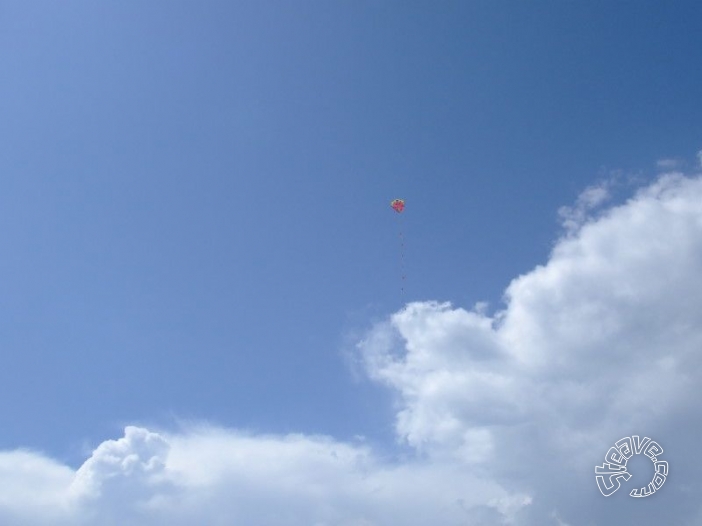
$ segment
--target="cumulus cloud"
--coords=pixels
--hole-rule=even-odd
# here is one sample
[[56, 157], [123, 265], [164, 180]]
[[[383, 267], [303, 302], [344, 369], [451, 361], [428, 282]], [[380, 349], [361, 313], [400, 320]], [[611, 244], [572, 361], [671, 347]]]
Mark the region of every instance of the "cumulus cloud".
[[2, 496], [0, 518], [3, 524], [177, 525], [287, 525], [296, 526], [404, 524], [483, 524], [473, 519], [482, 517], [490, 521], [484, 524], [508, 524], [525, 501], [523, 496], [509, 494], [495, 482], [478, 476], [463, 466], [422, 461], [391, 463], [381, 461], [366, 447], [340, 443], [328, 437], [295, 435], [279, 436], [257, 436], [213, 427], [194, 427], [175, 434], [158, 433], [135, 427], [126, 427], [124, 438], [103, 442], [76, 472], [31, 452], [7, 452], [0, 459], [0, 469], [13, 483]]
[[[122, 439], [103, 442], [77, 471], [36, 453], [21, 451], [0, 453], [0, 523], [24, 525], [196, 524], [321, 526], [450, 525], [579, 526], [619, 524], [698, 524], [702, 513], [697, 501], [702, 470], [697, 437], [702, 421], [698, 392], [702, 374], [702, 179], [668, 173], [618, 206], [601, 209], [609, 194], [607, 184], [586, 189], [574, 205], [560, 212], [567, 229], [544, 264], [512, 280], [505, 290], [503, 309], [490, 315], [483, 304], [470, 311], [439, 302], [415, 302], [371, 329], [357, 346], [364, 373], [396, 394], [396, 436], [417, 454], [401, 460], [378, 457], [369, 446], [341, 442], [329, 437], [302, 435], [264, 436], [200, 425], [168, 433], [128, 426]], [[603, 463], [605, 453], [619, 438], [635, 434], [650, 437], [662, 444], [671, 475], [661, 491], [646, 499], [630, 499], [628, 491], [649, 481], [633, 480], [615, 496], [604, 498], [595, 485], [594, 467]]]
[[73, 475], [72, 470], [38, 453], [29, 451], [0, 452], [0, 524], [51, 524], [67, 515], [65, 491], [70, 485]]
[[[594, 485], [594, 468], [617, 439], [634, 434], [647, 435], [669, 446], [672, 470], [699, 463], [695, 437], [702, 412], [695, 404], [702, 375], [702, 180], [670, 173], [639, 192], [627, 202], [591, 218], [587, 212], [608, 196], [602, 186], [588, 189], [564, 216], [569, 231], [556, 245], [547, 263], [513, 280], [505, 292], [505, 309], [490, 318], [479, 311], [468, 311], [443, 303], [415, 303], [393, 316], [389, 323], [377, 326], [361, 346], [370, 375], [398, 393], [397, 434], [409, 444], [440, 460], [449, 457], [481, 468], [510, 491], [523, 491], [534, 498], [526, 524], [544, 524], [553, 508], [559, 510], [550, 520], [570, 524], [618, 524], [632, 522], [629, 513], [641, 513], [642, 525], [666, 522], [662, 506], [654, 513], [648, 504], [632, 508], [628, 501], [609, 509]], [[694, 502], [673, 483], [662, 490], [668, 498], [679, 503], [676, 513]], [[683, 481], [698, 489], [697, 475]]]

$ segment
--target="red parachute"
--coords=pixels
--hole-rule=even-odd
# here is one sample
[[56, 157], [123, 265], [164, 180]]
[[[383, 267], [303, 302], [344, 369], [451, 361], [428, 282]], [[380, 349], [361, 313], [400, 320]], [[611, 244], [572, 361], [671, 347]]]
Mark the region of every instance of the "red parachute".
[[396, 212], [400, 213], [404, 210], [405, 206], [405, 203], [403, 199], [395, 199], [391, 202], [391, 206]]

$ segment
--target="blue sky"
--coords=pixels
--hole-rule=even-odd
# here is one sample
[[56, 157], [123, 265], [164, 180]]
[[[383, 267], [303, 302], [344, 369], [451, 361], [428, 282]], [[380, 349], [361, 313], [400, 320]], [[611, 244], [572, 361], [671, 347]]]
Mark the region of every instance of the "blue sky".
[[[206, 425], [202, 440], [246, 431], [254, 437], [325, 436], [351, 450], [360, 439], [378, 457], [427, 459], [425, 468], [439, 472], [446, 452], [462, 448], [410, 424], [423, 406], [403, 380], [374, 359], [378, 332], [395, 330], [410, 355], [445, 341], [421, 320], [466, 315], [509, 321], [501, 333], [535, 336], [517, 307], [540, 295], [515, 284], [539, 281], [538, 268], [559, 268], [556, 247], [582, 240], [582, 255], [608, 244], [586, 244], [585, 217], [604, 226], [629, 215], [606, 215], [629, 203], [667, 203], [668, 193], [654, 189], [662, 172], [683, 174], [663, 185], [694, 196], [702, 116], [702, 6], [695, 2], [0, 1], [0, 450], [33, 452], [68, 478], [99, 464], [100, 445], [154, 433], [176, 450], [179, 443], [201, 437], [187, 426]], [[537, 487], [489, 476], [506, 493], [479, 503], [521, 524], [580, 524], [566, 494], [554, 515], [510, 518], [515, 502], [531, 499], [539, 507]], [[242, 515], [249, 524], [386, 524], [390, 519], [370, 507], [353, 523], [354, 505], [346, 503], [335, 519], [292, 507], [287, 519]], [[405, 236], [406, 294], [400, 294], [398, 231]], [[669, 246], [670, 261], [679, 261], [702, 235], [692, 229], [689, 244]], [[479, 343], [446, 321], [457, 350]], [[632, 431], [625, 425], [596, 445], [603, 455], [614, 440]], [[465, 364], [458, 354], [437, 361], [449, 372]], [[392, 198], [406, 198], [407, 208], [400, 218], [388, 206]], [[694, 507], [680, 505], [680, 521], [696, 516]], [[658, 224], [653, 216], [651, 230], [636, 239], [654, 240]], [[571, 306], [583, 303], [587, 291], [573, 292]], [[648, 273], [626, 291], [644, 291]], [[391, 506], [409, 497], [403, 492], [386, 497]], [[627, 254], [607, 264], [627, 268]], [[554, 329], [553, 341], [575, 342]], [[498, 364], [491, 374], [505, 374], [511, 366]], [[193, 508], [198, 523], [215, 524]], [[425, 523], [439, 520], [427, 507]], [[453, 414], [446, 407], [425, 414]], [[651, 425], [664, 436], [667, 424]]]

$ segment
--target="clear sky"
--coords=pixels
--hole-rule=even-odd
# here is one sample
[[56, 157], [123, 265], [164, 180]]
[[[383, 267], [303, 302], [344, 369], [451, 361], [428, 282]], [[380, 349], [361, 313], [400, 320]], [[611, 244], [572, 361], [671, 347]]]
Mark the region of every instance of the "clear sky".
[[[695, 445], [678, 438], [699, 432], [702, 412], [692, 404], [702, 373], [694, 344], [702, 342], [702, 291], [695, 281], [702, 267], [702, 217], [698, 151], [702, 146], [702, 4], [690, 1], [222, 1], [0, 1], [0, 489], [0, 518], [22, 524], [182, 524], [312, 525], [557, 524], [702, 524]], [[637, 433], [659, 440], [670, 456], [671, 480], [648, 500], [601, 496], [592, 471], [617, 439]], [[399, 232], [404, 235], [405, 291], [401, 293]], [[399, 217], [388, 205], [399, 196], [408, 206]]]

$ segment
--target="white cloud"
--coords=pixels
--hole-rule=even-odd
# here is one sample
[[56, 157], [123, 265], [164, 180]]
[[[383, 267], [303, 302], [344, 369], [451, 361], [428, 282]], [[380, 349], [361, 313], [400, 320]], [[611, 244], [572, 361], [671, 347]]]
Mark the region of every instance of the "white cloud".
[[[586, 213], [608, 196], [605, 187], [589, 188], [566, 215], [572, 222], [566, 236], [557, 243], [547, 264], [513, 280], [505, 292], [506, 308], [490, 319], [478, 311], [471, 312], [436, 303], [415, 303], [393, 317], [389, 324], [377, 326], [361, 346], [370, 376], [392, 388], [399, 396], [396, 432], [409, 444], [440, 460], [449, 457], [479, 466], [507, 488], [534, 496], [533, 515], [525, 524], [542, 524], [550, 509], [559, 509], [559, 521], [570, 524], [594, 523], [625, 523], [606, 518], [602, 496], [597, 493], [592, 472], [614, 440], [640, 432], [672, 446], [670, 454], [682, 464], [696, 457], [696, 440], [679, 438], [696, 436], [702, 412], [695, 404], [702, 375], [702, 180], [669, 174], [638, 193], [627, 202], [593, 218]], [[690, 505], [691, 499], [668, 485], [664, 490]], [[655, 514], [644, 517], [642, 524], [667, 522]]]
[[[0, 524], [37, 525], [209, 525], [286, 526], [485, 525], [693, 524], [702, 514], [696, 501], [702, 464], [697, 452], [702, 413], [698, 405], [702, 368], [702, 180], [670, 174], [641, 190], [625, 204], [590, 215], [608, 196], [607, 185], [587, 189], [566, 216], [573, 219], [566, 235], [557, 242], [547, 263], [513, 280], [506, 289], [504, 310], [489, 317], [484, 306], [469, 311], [436, 302], [414, 303], [372, 329], [358, 346], [368, 376], [397, 394], [396, 435], [418, 452], [414, 459], [382, 460], [364, 443], [344, 443], [314, 435], [262, 436], [203, 426], [168, 434], [128, 426], [122, 439], [104, 442], [77, 471], [35, 453], [21, 451], [0, 453]], [[659, 494], [647, 499], [631, 499], [623, 492], [606, 500], [595, 486], [594, 469], [614, 441], [632, 434], [648, 435], [662, 444], [671, 475]]]
[[583, 225], [585, 221], [591, 218], [592, 211], [603, 204], [611, 198], [611, 192], [612, 180], [588, 187], [578, 197], [574, 206], [566, 206], [559, 208], [558, 213], [564, 227], [568, 233], [574, 233]]
[[10, 452], [0, 452], [0, 524], [21, 524], [25, 523], [50, 524], [65, 517], [68, 512], [64, 489], [70, 485], [73, 475], [72, 470], [36, 452], [19, 450]]
[[667, 159], [661, 159], [656, 162], [657, 167], [662, 170], [673, 170], [679, 167], [681, 164], [680, 160], [676, 159], [669, 158]]
[[[294, 435], [284, 436], [255, 436], [209, 427], [192, 428], [177, 434], [160, 434], [129, 426], [122, 439], [104, 442], [76, 472], [38, 455], [19, 451], [3, 453], [0, 466], [7, 479], [15, 481], [0, 506], [0, 519], [12, 518], [14, 524], [80, 524], [103, 525], [119, 524], [220, 525], [346, 525], [351, 526], [393, 524], [423, 525], [435, 520], [443, 524], [469, 524], [473, 507], [482, 515], [491, 510], [493, 518], [504, 524], [526, 503], [523, 497], [509, 494], [496, 483], [480, 477], [461, 466], [417, 461], [399, 464], [381, 462], [366, 448], [337, 442], [327, 437]], [[49, 506], [48, 513], [36, 513], [37, 503]]]

